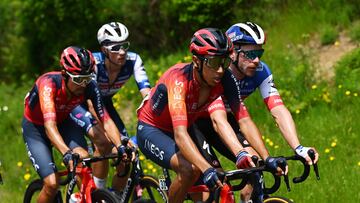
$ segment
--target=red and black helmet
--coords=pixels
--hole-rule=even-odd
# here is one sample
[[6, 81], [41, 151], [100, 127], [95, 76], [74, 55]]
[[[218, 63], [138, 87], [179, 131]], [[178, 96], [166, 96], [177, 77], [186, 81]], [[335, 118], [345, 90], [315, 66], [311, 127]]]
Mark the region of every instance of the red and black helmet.
[[70, 46], [63, 50], [62, 54], [61, 55], [60, 64], [65, 71], [73, 75], [87, 75], [92, 74], [94, 70], [95, 60], [91, 52], [88, 50], [74, 46]]
[[205, 29], [201, 29], [194, 33], [190, 43], [190, 52], [195, 55], [207, 55], [218, 56], [227, 55], [233, 51], [233, 47], [232, 43], [228, 37], [222, 32], [218, 29], [214, 28], [203, 28]]

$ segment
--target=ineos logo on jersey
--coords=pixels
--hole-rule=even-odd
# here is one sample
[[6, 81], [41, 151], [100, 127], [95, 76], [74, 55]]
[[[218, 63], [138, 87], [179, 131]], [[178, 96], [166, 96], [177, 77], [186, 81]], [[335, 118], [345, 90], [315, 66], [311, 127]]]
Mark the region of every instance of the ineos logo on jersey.
[[181, 95], [183, 89], [184, 83], [182, 82], [180, 82], [176, 80], [175, 83], [175, 87], [173, 88], [174, 94], [174, 99], [179, 100], [182, 98]]
[[44, 104], [45, 108], [52, 108], [53, 106], [53, 102], [51, 100], [51, 96], [52, 88], [47, 86], [45, 86], [44, 89], [44, 91], [42, 92]]
[[144, 148], [148, 150], [158, 158], [161, 160], [165, 159], [164, 158], [164, 151], [160, 150], [159, 147], [156, 146], [148, 140], [146, 139], [145, 141]]

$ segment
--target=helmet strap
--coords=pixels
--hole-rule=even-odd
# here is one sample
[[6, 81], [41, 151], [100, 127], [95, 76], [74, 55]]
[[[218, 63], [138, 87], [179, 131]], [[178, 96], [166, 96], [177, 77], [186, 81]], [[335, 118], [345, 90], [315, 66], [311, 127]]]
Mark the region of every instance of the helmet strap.
[[200, 66], [198, 70], [197, 70], [199, 74], [201, 79], [206, 85], [210, 86], [206, 80], [205, 79], [203, 75], [203, 66], [204, 60], [201, 60], [201, 62], [199, 66]]
[[70, 76], [66, 75], [65, 78], [65, 86], [67, 90], [70, 94], [71, 97], [75, 97], [76, 95], [72, 92], [68, 86], [68, 83]]

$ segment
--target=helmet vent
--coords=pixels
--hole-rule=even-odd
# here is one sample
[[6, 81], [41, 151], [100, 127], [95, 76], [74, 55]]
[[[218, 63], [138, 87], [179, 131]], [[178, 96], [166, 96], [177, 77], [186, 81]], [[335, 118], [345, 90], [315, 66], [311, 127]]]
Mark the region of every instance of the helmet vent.
[[80, 63], [79, 65], [78, 63], [73, 55], [71, 55], [69, 56], [72, 61], [75, 65], [76, 67], [80, 67]]

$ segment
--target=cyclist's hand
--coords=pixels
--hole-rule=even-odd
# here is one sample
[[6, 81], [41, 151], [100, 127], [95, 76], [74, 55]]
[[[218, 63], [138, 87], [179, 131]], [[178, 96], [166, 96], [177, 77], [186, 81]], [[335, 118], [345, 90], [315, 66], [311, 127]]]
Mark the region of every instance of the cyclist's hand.
[[236, 156], [236, 166], [238, 169], [242, 169], [251, 167], [255, 167], [255, 165], [253, 161], [252, 160], [251, 156], [247, 151], [241, 150]]
[[209, 189], [213, 189], [217, 187], [223, 187], [223, 186], [217, 175], [216, 170], [215, 168], [211, 167], [204, 171], [203, 176], [203, 181], [207, 186]]
[[[266, 167], [267, 167], [274, 172], [276, 172], [276, 174], [280, 176], [281, 175], [286, 175], [288, 172], [288, 167], [286, 161], [286, 159], [282, 157], [272, 157], [270, 156], [266, 158], [265, 163]], [[285, 166], [283, 170], [280, 166], [280, 165], [284, 165]]]
[[70, 150], [69, 150], [63, 154], [63, 162], [68, 169], [72, 172], [74, 170], [74, 166], [73, 161], [74, 163], [74, 158], [79, 158], [79, 155], [76, 153], [74, 153]]
[[[316, 148], [308, 147], [304, 147], [301, 145], [299, 145], [299, 146], [295, 148], [295, 153], [300, 156], [304, 158], [306, 161], [308, 165], [312, 165], [313, 163], [317, 163], [319, 156], [319, 155], [315, 149]], [[312, 161], [309, 155], [309, 150], [311, 150], [312, 149], [315, 153], [314, 161], [313, 159]]]
[[118, 161], [119, 163], [122, 159], [122, 161], [126, 161], [127, 157], [126, 151], [126, 147], [124, 145], [120, 145], [117, 147]]
[[131, 154], [131, 162], [135, 161], [136, 156], [135, 156], [137, 149], [136, 145], [135, 145], [131, 139], [130, 139], [127, 145], [127, 149], [125, 150], [127, 150], [127, 154]]

